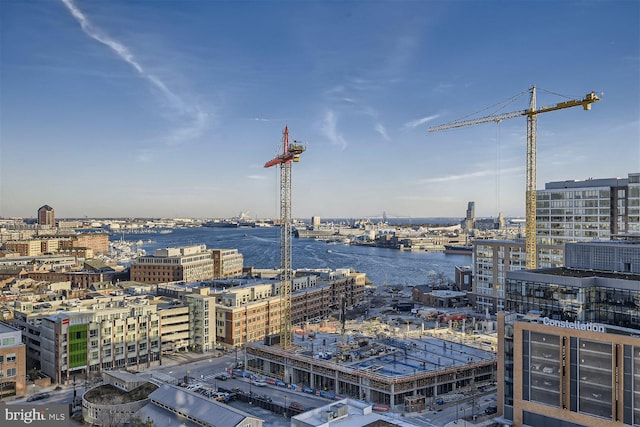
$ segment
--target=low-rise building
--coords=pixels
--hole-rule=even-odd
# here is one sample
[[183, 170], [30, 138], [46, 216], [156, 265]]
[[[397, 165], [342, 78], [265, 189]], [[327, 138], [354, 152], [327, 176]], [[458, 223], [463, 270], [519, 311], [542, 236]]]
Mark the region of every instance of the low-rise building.
[[130, 274], [131, 280], [143, 283], [155, 283], [153, 284], [176, 282], [182, 281], [187, 282], [194, 282], [208, 280], [212, 280], [214, 272], [213, 260], [211, 251], [206, 249], [206, 245], [194, 245], [185, 247], [158, 249], [154, 251], [154, 255], [139, 257], [136, 261], [130, 268]]
[[189, 306], [178, 300], [169, 301], [161, 300], [156, 303], [158, 307], [158, 313], [160, 320], [160, 332], [161, 350], [162, 354], [166, 354], [189, 349], [190, 328], [189, 315]]
[[0, 398], [6, 394], [14, 394], [17, 396], [23, 396], [26, 391], [26, 363], [25, 344], [22, 343], [22, 335], [20, 330], [5, 323], [0, 322]]
[[31, 303], [18, 302], [14, 314], [13, 324], [24, 333], [27, 346], [27, 367], [41, 370], [57, 383], [69, 381], [75, 375], [86, 375], [116, 368], [134, 367], [140, 369], [159, 363], [160, 357], [159, 319], [156, 305], [148, 304], [148, 300], [142, 298], [124, 297], [111, 297], [91, 301], [89, 305], [83, 305], [79, 302], [63, 307], [43, 307], [37, 308]]
[[143, 420], [150, 420], [156, 427], [193, 426], [216, 427], [220, 426], [239, 427], [262, 427], [264, 421], [259, 418], [225, 404], [175, 386], [167, 384], [163, 384], [156, 390], [149, 395], [149, 403], [137, 412], [133, 417]]
[[243, 255], [236, 249], [212, 249], [213, 263], [214, 270], [213, 275], [213, 279], [221, 279], [239, 277], [243, 275]]

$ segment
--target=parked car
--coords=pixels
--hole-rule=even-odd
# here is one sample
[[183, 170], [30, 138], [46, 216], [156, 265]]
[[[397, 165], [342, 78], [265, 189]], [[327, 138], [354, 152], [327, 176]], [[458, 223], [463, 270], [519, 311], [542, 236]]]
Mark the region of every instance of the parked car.
[[283, 387], [287, 387], [287, 384], [285, 382], [278, 380], [276, 380], [276, 386]]
[[494, 406], [488, 406], [485, 410], [485, 414], [487, 414], [488, 415], [497, 413], [497, 406], [493, 405]]
[[304, 412], [305, 410], [304, 406], [300, 403], [295, 401], [290, 403], [289, 408], [290, 409], [295, 411]]
[[51, 396], [50, 395], [50, 394], [45, 392], [44, 393], [40, 393], [32, 395], [33, 396], [28, 397], [26, 401], [29, 402], [45, 399]]
[[335, 394], [333, 391], [325, 390], [321, 390], [320, 392], [320, 396], [326, 398], [330, 399], [334, 399], [335, 398]]
[[302, 392], [311, 394], [315, 394], [315, 389], [312, 388], [307, 386], [303, 386], [302, 388]]
[[258, 387], [263, 387], [267, 385], [267, 383], [263, 381], [254, 381], [253, 384], [254, 385]]

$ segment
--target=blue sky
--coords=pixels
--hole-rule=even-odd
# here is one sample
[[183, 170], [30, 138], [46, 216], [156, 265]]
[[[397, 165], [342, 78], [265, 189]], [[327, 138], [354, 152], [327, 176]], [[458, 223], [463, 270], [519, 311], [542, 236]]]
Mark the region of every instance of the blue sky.
[[538, 106], [559, 103], [568, 98], [580, 98], [593, 90], [603, 98], [587, 112], [578, 107], [538, 116], [538, 188], [551, 181], [625, 176], [640, 171], [640, 1], [173, 1], [0, 0], [0, 216], [33, 217], [43, 203], [55, 207], [57, 217], [155, 216], [170, 217], [224, 217], [246, 212], [255, 217], [278, 216], [278, 171], [262, 167], [281, 150], [282, 129], [288, 124], [291, 140], [303, 141], [308, 149], [293, 169], [293, 216], [364, 217], [386, 215], [390, 217], [464, 216], [467, 202], [474, 200], [477, 216], [524, 216], [526, 118], [432, 133], [427, 128], [474, 114], [521, 93], [525, 94], [502, 112], [527, 109], [529, 86], [538, 86]]

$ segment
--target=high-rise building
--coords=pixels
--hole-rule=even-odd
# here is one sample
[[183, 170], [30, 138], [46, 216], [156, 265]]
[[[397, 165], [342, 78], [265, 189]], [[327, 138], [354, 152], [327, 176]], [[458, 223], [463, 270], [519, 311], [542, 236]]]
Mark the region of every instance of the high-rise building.
[[[544, 190], [537, 190], [537, 264], [539, 268], [556, 268], [564, 265], [565, 259], [564, 245], [569, 242], [585, 242], [595, 240], [605, 240], [621, 235], [640, 234], [640, 173], [630, 173], [627, 178], [590, 179], [583, 181], [563, 181], [546, 183]], [[504, 288], [506, 271], [525, 269], [524, 256], [525, 250], [524, 241], [475, 240], [474, 245], [474, 292], [478, 308], [498, 311], [504, 308]]]
[[504, 425], [525, 426], [597, 426], [640, 425], [640, 240], [570, 243], [566, 245], [566, 268], [512, 271], [507, 274], [506, 295], [507, 313], [499, 313], [498, 320], [498, 403], [500, 420]]
[[563, 262], [562, 246], [568, 242], [585, 241], [609, 239], [613, 236], [640, 232], [640, 173], [630, 173], [627, 178], [610, 178], [552, 182], [545, 184], [545, 190], [537, 190], [537, 204], [536, 215], [538, 244], [550, 245], [561, 249], [554, 254], [548, 253], [551, 264], [542, 264], [538, 266], [546, 267]]
[[465, 219], [461, 225], [465, 232], [469, 232], [473, 230], [475, 225], [475, 202], [470, 201], [467, 208], [466, 213]]
[[42, 226], [48, 226], [55, 227], [55, 213], [52, 207], [48, 205], [44, 205], [38, 209], [38, 224]]
[[[474, 241], [473, 257], [474, 263], [472, 294], [478, 311], [483, 312], [488, 309], [492, 313], [505, 309], [505, 288], [507, 272], [526, 269], [526, 260], [525, 253], [526, 249], [524, 240], [483, 240], [479, 239]], [[552, 263], [546, 257], [550, 254], [554, 254], [561, 249], [548, 245], [538, 244], [538, 264], [547, 263], [554, 267], [561, 267], [563, 263]]]

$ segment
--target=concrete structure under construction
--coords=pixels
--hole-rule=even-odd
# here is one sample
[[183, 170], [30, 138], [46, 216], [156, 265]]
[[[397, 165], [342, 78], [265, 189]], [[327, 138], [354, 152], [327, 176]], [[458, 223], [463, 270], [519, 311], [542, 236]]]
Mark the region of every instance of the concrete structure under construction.
[[349, 397], [387, 406], [392, 410], [417, 398], [424, 398], [427, 405], [432, 405], [441, 399], [441, 395], [494, 381], [496, 377], [496, 361], [494, 353], [458, 343], [430, 337], [419, 339], [375, 338], [319, 333], [301, 335], [295, 333], [292, 348], [284, 349], [280, 346], [252, 343], [246, 346], [246, 369], [265, 377], [320, 391], [321, 395], [327, 397]]

